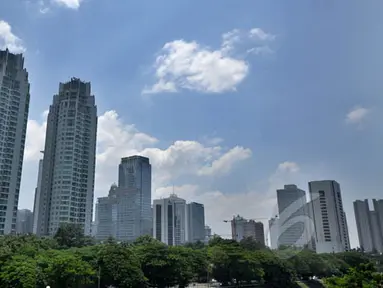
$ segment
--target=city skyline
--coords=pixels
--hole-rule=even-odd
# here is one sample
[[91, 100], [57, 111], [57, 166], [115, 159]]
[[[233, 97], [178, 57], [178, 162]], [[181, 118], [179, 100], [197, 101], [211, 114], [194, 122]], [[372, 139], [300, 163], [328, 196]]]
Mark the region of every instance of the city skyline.
[[[270, 217], [276, 213], [276, 189], [292, 183], [308, 192], [307, 182], [320, 179], [334, 179], [342, 185], [343, 204], [347, 217], [353, 247], [359, 245], [352, 201], [361, 198], [380, 198], [381, 152], [382, 131], [378, 124], [382, 122], [383, 90], [381, 57], [383, 21], [378, 13], [382, 7], [379, 1], [367, 4], [363, 1], [335, 2], [328, 4], [316, 1], [248, 1], [242, 5], [233, 2], [220, 5], [199, 1], [183, 2], [171, 0], [164, 5], [142, 1], [133, 3], [119, 2], [112, 6], [104, 1], [71, 1], [78, 4], [71, 7], [65, 6], [64, 1], [25, 1], [3, 0], [0, 5], [0, 48], [7, 46], [14, 51], [23, 52], [31, 83], [31, 99], [19, 207], [32, 209], [40, 157], [43, 149], [47, 109], [60, 81], [67, 81], [73, 76], [91, 82], [99, 110], [99, 123], [96, 161], [95, 198], [105, 196], [112, 183], [117, 181], [115, 165], [119, 158], [131, 155], [142, 155], [151, 158], [153, 173], [152, 198], [168, 196], [174, 188], [179, 197], [205, 204], [207, 222], [217, 234], [230, 234], [230, 229], [222, 220], [240, 212], [245, 218]], [[112, 8], [115, 17], [109, 17]]]

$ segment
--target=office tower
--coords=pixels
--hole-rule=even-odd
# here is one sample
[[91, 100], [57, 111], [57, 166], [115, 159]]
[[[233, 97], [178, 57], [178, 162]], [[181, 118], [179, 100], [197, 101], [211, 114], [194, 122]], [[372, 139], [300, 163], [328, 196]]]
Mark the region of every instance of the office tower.
[[208, 243], [212, 237], [212, 229], [208, 226], [206, 224], [204, 231], [205, 229], [205, 243]]
[[379, 209], [379, 202], [382, 203], [382, 200], [377, 200], [373, 199], [374, 210], [370, 210], [368, 201], [367, 199], [363, 201], [359, 200], [354, 201], [353, 205], [357, 228], [360, 247], [363, 251], [368, 252], [377, 252], [382, 253], [382, 232], [383, 228], [379, 219], [383, 210]]
[[309, 182], [311, 212], [312, 214], [315, 234], [314, 234], [317, 253], [334, 253], [346, 251], [350, 250], [350, 245], [346, 217], [343, 207], [340, 184], [333, 180], [325, 180], [321, 181], [317, 181]]
[[192, 202], [188, 204], [187, 205], [187, 231], [186, 240], [187, 242], [191, 242], [193, 243], [199, 241], [204, 241], [205, 239], [205, 220], [204, 205], [199, 203]]
[[17, 210], [16, 234], [29, 234], [33, 232], [33, 212], [27, 209]]
[[265, 245], [265, 238], [264, 227], [262, 222], [257, 222], [253, 220], [248, 220], [238, 215], [233, 217], [231, 221], [232, 233], [232, 239], [238, 241], [240, 241], [245, 238], [250, 237], [251, 237], [258, 242], [263, 243], [261, 244]]
[[171, 194], [169, 198], [159, 199], [153, 201], [153, 237], [158, 240], [168, 245], [173, 246], [181, 245], [187, 242], [186, 236], [187, 224], [187, 217], [186, 200], [179, 198], [175, 194]]
[[24, 59], [22, 54], [13, 54], [6, 50], [0, 50], [0, 235], [15, 233], [20, 186], [22, 171], [24, 152], [27, 122], [28, 118], [30, 95], [30, 85], [28, 81], [28, 73], [24, 66]]
[[[37, 183], [35, 190], [34, 202], [33, 215], [33, 233], [36, 234], [37, 234], [38, 224], [38, 220], [40, 208], [41, 187], [42, 179], [42, 173], [43, 163], [43, 159], [40, 159], [39, 162], [38, 170]], [[40, 152], [43, 153], [43, 151]]]
[[277, 189], [278, 214], [279, 213], [278, 221], [274, 221], [274, 225], [278, 224], [280, 227], [273, 226], [273, 238], [277, 237], [275, 234], [278, 229], [277, 246], [290, 246], [303, 247], [309, 243], [310, 231], [310, 222], [306, 197], [306, 193], [295, 185], [284, 185], [284, 189]]
[[137, 229], [139, 228], [135, 234], [138, 237], [142, 235], [151, 235], [152, 223], [151, 194], [151, 165], [148, 158], [140, 156], [132, 156], [130, 157], [122, 158], [119, 167], [119, 171], [118, 186], [119, 188], [131, 191], [130, 193], [135, 193], [136, 196], [135, 201], [137, 210], [138, 209], [139, 217], [134, 224]]
[[38, 205], [38, 213], [36, 221], [36, 235], [54, 235], [62, 223], [72, 223], [80, 225], [86, 235], [90, 235], [93, 209], [94, 186], [97, 119], [97, 108], [95, 104], [95, 98], [91, 93], [91, 86], [90, 82], [84, 82], [77, 78], [73, 78], [68, 82], [59, 84], [59, 93], [53, 97], [53, 102], [49, 109], [47, 124], [42, 173], [41, 193]]

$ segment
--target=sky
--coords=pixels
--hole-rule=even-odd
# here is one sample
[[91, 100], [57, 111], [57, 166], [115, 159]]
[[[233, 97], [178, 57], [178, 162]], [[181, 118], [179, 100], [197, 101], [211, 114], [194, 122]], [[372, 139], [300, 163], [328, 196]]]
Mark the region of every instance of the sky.
[[44, 145], [47, 112], [60, 83], [76, 76], [91, 83], [99, 111], [95, 198], [107, 195], [110, 185], [117, 181], [119, 158], [136, 154], [149, 156], [153, 167], [153, 185], [152, 198], [167, 197], [173, 190], [179, 197], [205, 204], [206, 223], [220, 236], [230, 235], [230, 225], [223, 222], [237, 214], [250, 219], [271, 218], [276, 212], [276, 190], [286, 184], [296, 184], [307, 192], [309, 180], [334, 179], [340, 183], [353, 247], [359, 246], [352, 203], [355, 199], [381, 198], [383, 130], [379, 129], [383, 120], [383, 55], [383, 19], [381, 15], [383, 4], [381, 0], [276, 1], [260, 0], [223, 1], [179, 0], [155, 1], [89, 0], [0, 0], [0, 48], [8, 47], [14, 53], [24, 53], [31, 86], [31, 99], [19, 207], [32, 209], [38, 164]]

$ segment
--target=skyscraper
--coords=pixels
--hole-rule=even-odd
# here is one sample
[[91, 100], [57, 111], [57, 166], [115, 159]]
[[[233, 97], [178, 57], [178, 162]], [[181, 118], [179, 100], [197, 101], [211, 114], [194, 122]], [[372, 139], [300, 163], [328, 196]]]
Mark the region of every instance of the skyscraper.
[[153, 201], [153, 237], [158, 240], [168, 245], [173, 246], [181, 245], [187, 242], [187, 215], [186, 200], [179, 198], [173, 193], [169, 198], [159, 199]]
[[187, 242], [191, 242], [193, 243], [199, 241], [204, 241], [205, 239], [205, 218], [204, 205], [199, 203], [194, 202], [190, 202], [192, 203], [187, 204], [187, 224], [188, 228], [187, 231], [186, 240]]
[[53, 102], [50, 107], [48, 116], [42, 172], [41, 193], [38, 205], [38, 213], [36, 221], [36, 234], [41, 235], [54, 235], [61, 223], [74, 223], [82, 226], [86, 235], [90, 235], [93, 209], [95, 163], [97, 120], [97, 108], [95, 104], [95, 98], [91, 93], [91, 84], [84, 82], [77, 78], [73, 78], [68, 82], [59, 84], [59, 93], [53, 97]]
[[40, 159], [39, 162], [38, 170], [37, 183], [35, 190], [34, 202], [33, 215], [33, 233], [36, 234], [37, 234], [37, 226], [39, 214], [40, 205], [41, 189], [42, 177], [43, 159]]
[[275, 237], [275, 231], [278, 231], [278, 238], [277, 242], [278, 247], [282, 245], [287, 246], [292, 246], [303, 247], [309, 243], [310, 231], [310, 223], [308, 213], [308, 209], [305, 191], [300, 189], [295, 185], [284, 185], [284, 189], [278, 189], [277, 193], [278, 211], [279, 215], [278, 220], [273, 222], [274, 225], [279, 225], [278, 227], [274, 226], [273, 229], [273, 237]]
[[314, 234], [317, 253], [334, 253], [346, 251], [350, 250], [350, 244], [346, 216], [343, 207], [340, 186], [335, 180], [324, 180], [322, 181], [317, 181], [309, 182], [310, 197], [311, 201], [310, 202], [315, 234]]
[[122, 158], [119, 167], [118, 188], [120, 189], [132, 191], [129, 193], [135, 193], [135, 197], [136, 208], [139, 209], [138, 214], [140, 218], [136, 220], [135, 227], [139, 227], [138, 236], [151, 234], [152, 222], [151, 195], [151, 165], [148, 158], [140, 156], [133, 156]]
[[148, 158], [140, 156], [132, 156], [130, 157], [122, 158], [119, 167], [118, 186], [114, 184], [112, 185], [108, 196], [99, 198], [96, 204], [96, 238], [99, 240], [105, 240], [110, 236], [119, 241], [134, 241], [139, 237], [145, 235], [152, 235], [152, 220], [151, 197], [151, 166]]
[[28, 79], [28, 73], [24, 66], [24, 59], [22, 54], [13, 54], [6, 50], [4, 51], [0, 50], [0, 235], [14, 233], [16, 229], [17, 212], [23, 163], [26, 132], [29, 108], [30, 94], [30, 85]]
[[379, 219], [383, 210], [379, 208], [379, 203], [383, 203], [383, 200], [377, 200], [373, 199], [374, 210], [370, 210], [368, 201], [367, 199], [363, 201], [359, 200], [354, 201], [353, 205], [357, 228], [360, 247], [362, 249], [366, 252], [377, 252], [381, 253], [383, 249], [382, 236], [382, 226], [380, 223]]

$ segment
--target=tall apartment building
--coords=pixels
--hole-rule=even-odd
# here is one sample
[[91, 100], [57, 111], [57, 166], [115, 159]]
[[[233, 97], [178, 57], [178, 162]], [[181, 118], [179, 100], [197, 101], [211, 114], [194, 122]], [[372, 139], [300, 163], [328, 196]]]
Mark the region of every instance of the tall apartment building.
[[23, 210], [18, 210], [17, 214], [16, 231], [17, 234], [29, 234], [33, 232], [33, 212], [27, 209], [21, 209]]
[[334, 253], [348, 251], [350, 248], [349, 234], [347, 224], [346, 215], [343, 209], [343, 205], [340, 186], [335, 180], [324, 180], [322, 181], [315, 181], [309, 182], [311, 212], [314, 225], [314, 230], [315, 244], [317, 253]]
[[270, 219], [268, 225], [269, 223], [269, 235], [270, 243], [267, 244], [269, 244], [271, 249], [278, 249], [279, 247], [278, 240], [279, 242], [279, 221], [278, 217], [274, 217]]
[[30, 99], [30, 85], [28, 79], [28, 73], [24, 66], [24, 59], [22, 54], [13, 54], [6, 50], [0, 50], [0, 235], [15, 233], [19, 195], [24, 153], [25, 141]]
[[110, 236], [119, 241], [134, 241], [139, 237], [145, 235], [152, 235], [151, 183], [151, 166], [148, 158], [139, 156], [132, 156], [130, 157], [122, 158], [119, 167], [119, 177], [118, 181], [119, 185], [112, 185], [108, 196], [99, 198], [96, 207], [96, 238], [99, 240], [105, 240]]
[[253, 220], [248, 220], [238, 215], [233, 217], [231, 221], [232, 233], [232, 239], [238, 241], [240, 241], [245, 238], [250, 237], [254, 238], [257, 241], [265, 245], [265, 239], [264, 226], [262, 222], [257, 222]]
[[382, 238], [383, 227], [380, 221], [383, 215], [383, 210], [382, 208], [383, 200], [379, 200], [373, 199], [374, 210], [370, 210], [368, 201], [367, 199], [363, 201], [359, 200], [354, 201], [353, 205], [357, 228], [360, 247], [362, 249], [366, 252], [376, 252], [383, 253], [383, 236]]
[[86, 235], [90, 235], [93, 210], [96, 142], [97, 122], [97, 108], [95, 104], [95, 98], [91, 93], [91, 86], [90, 82], [84, 82], [77, 78], [73, 78], [68, 82], [59, 84], [59, 93], [53, 97], [53, 102], [49, 109], [42, 171], [41, 192], [38, 204], [38, 212], [35, 216], [36, 230], [36, 235], [54, 235], [57, 230], [62, 223], [74, 223], [82, 226]]
[[205, 220], [204, 205], [199, 203], [194, 202], [190, 202], [192, 203], [187, 204], [187, 221], [188, 226], [186, 238], [188, 242], [192, 242], [193, 243], [199, 241], [203, 242], [205, 239]]
[[306, 246], [310, 242], [311, 230], [311, 222], [309, 216], [308, 208], [305, 191], [300, 189], [295, 185], [284, 185], [284, 189], [277, 189], [278, 214], [279, 213], [278, 221], [274, 220], [273, 224], [278, 225], [278, 229], [275, 225], [273, 228], [274, 237], [277, 230], [278, 230], [278, 247], [282, 245], [301, 247]]
[[186, 201], [178, 197], [173, 193], [170, 197], [162, 199], [158, 199], [153, 201], [153, 237], [158, 240], [168, 245], [173, 246], [181, 245], [187, 242], [187, 231], [188, 227], [187, 222], [187, 208]]

